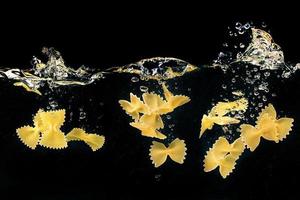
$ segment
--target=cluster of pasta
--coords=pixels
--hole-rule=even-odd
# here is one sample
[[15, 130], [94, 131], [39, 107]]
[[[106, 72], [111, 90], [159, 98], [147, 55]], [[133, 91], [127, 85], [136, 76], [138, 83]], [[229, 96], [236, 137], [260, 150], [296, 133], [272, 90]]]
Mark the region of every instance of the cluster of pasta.
[[[158, 94], [154, 93], [143, 93], [142, 96], [143, 101], [134, 94], [130, 93], [130, 101], [124, 100], [120, 100], [119, 102], [121, 106], [126, 113], [131, 116], [134, 121], [130, 123], [131, 126], [141, 131], [141, 135], [144, 136], [163, 140], [167, 138], [164, 134], [159, 131], [159, 130], [164, 128], [164, 124], [161, 116], [174, 111], [178, 107], [183, 105], [189, 102], [190, 98], [186, 96], [182, 95], [174, 95], [169, 91], [167, 86], [163, 82], [162, 85], [164, 98]], [[167, 147], [162, 143], [154, 141], [153, 142], [150, 148], [150, 157], [155, 167], [161, 166], [166, 160], [168, 156], [174, 161], [181, 164], [183, 163], [185, 158], [186, 152], [186, 146], [184, 141], [177, 138], [170, 143], [168, 147]]]
[[92, 134], [86, 133], [83, 129], [79, 128], [73, 128], [66, 136], [61, 128], [65, 121], [65, 110], [44, 111], [40, 109], [33, 118], [33, 122], [34, 126], [27, 125], [17, 129], [16, 131], [18, 136], [23, 143], [31, 149], [35, 149], [39, 145], [47, 148], [54, 149], [62, 149], [67, 147], [69, 141], [83, 141], [94, 151], [100, 149], [103, 145], [105, 141], [105, 137], [96, 134]]
[[[259, 114], [255, 126], [244, 124], [240, 125], [241, 136], [231, 144], [230, 144], [225, 137], [220, 137], [208, 151], [204, 159], [204, 171], [207, 172], [211, 171], [219, 167], [219, 171], [222, 177], [225, 178], [234, 170], [237, 160], [244, 151], [246, 147], [253, 151], [257, 148], [260, 142], [260, 138], [276, 142], [282, 141], [289, 134], [292, 129], [294, 119], [290, 118], [283, 118], [277, 119], [276, 111], [272, 104], [268, 104]], [[231, 111], [246, 111], [248, 103], [246, 99], [243, 98], [233, 102], [220, 102], [214, 107], [208, 115], [203, 116], [201, 125], [200, 136], [208, 129], [212, 129], [214, 123], [220, 125], [235, 124], [241, 122], [237, 119], [232, 117], [224, 116]]]

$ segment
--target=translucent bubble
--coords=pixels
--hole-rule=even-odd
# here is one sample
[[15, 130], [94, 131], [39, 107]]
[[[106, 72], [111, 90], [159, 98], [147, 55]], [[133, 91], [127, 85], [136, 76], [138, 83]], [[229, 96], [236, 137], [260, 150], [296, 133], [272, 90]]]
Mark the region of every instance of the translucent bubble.
[[240, 48], [245, 48], [245, 45], [242, 43], [239, 44]]
[[81, 120], [86, 118], [86, 113], [82, 111], [81, 110], [79, 117], [80, 121]]
[[267, 77], [271, 76], [270, 75], [270, 72], [266, 71], [265, 73], [264, 71], [264, 76]]
[[231, 80], [232, 83], [235, 83], [236, 81], [235, 77], [234, 79], [233, 77]]
[[236, 22], [235, 27], [237, 30], [241, 30], [243, 26], [240, 22]]
[[244, 29], [246, 29], [246, 30], [250, 28], [252, 26], [248, 23], [246, 23], [245, 25], [244, 23], [244, 27], [243, 25]]
[[237, 32], [241, 35], [245, 33], [243, 29], [242, 29]]
[[267, 97], [266, 96], [262, 96], [264, 97], [262, 98], [265, 103], [267, 101]]
[[227, 89], [227, 85], [226, 84], [222, 84], [222, 88], [225, 89]]
[[131, 80], [133, 82], [138, 82], [139, 80], [139, 78], [137, 77], [132, 77]]
[[168, 115], [166, 116], [169, 121], [172, 117], [171, 116], [171, 115]]
[[144, 86], [140, 86], [140, 91], [143, 92], [148, 92], [148, 87]]

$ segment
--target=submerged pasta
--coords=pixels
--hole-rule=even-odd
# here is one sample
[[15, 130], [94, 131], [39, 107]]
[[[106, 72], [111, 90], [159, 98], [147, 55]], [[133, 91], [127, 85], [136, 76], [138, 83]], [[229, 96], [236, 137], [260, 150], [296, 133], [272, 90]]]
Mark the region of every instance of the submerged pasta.
[[24, 126], [16, 130], [18, 136], [23, 143], [31, 149], [35, 149], [39, 145], [52, 149], [62, 149], [68, 147], [67, 142], [75, 140], [82, 140], [91, 147], [93, 151], [95, 151], [103, 146], [105, 140], [104, 136], [93, 134], [88, 134], [83, 130], [78, 128], [74, 128], [70, 133], [66, 135], [62, 132], [60, 128], [64, 124], [65, 120], [65, 110], [44, 111], [40, 109], [35, 115], [33, 119], [34, 126]]
[[134, 120], [138, 120], [140, 116], [140, 113], [148, 113], [148, 109], [146, 105], [135, 95], [131, 93], [130, 94], [130, 102], [125, 100], [120, 100], [119, 103], [123, 109], [124, 110], [125, 110], [127, 114], [131, 116]]
[[66, 135], [67, 141], [83, 141], [93, 150], [91, 151], [95, 151], [99, 149], [103, 146], [105, 141], [105, 138], [106, 137], [95, 134], [86, 133], [83, 129], [78, 128], [74, 128]]
[[248, 107], [248, 103], [247, 99], [243, 98], [242, 98], [235, 101], [229, 102], [220, 102], [216, 104], [217, 105], [213, 107], [208, 115], [204, 114], [202, 118], [201, 123], [200, 137], [203, 135], [206, 130], [210, 130], [212, 129], [214, 124], [222, 125], [235, 124], [240, 122], [241, 121], [237, 119], [232, 117], [226, 116], [225, 115], [233, 111], [246, 111], [247, 107]]
[[169, 91], [167, 85], [166, 87], [165, 83], [162, 83], [163, 93], [164, 91], [164, 96], [167, 102], [167, 107], [168, 107], [170, 112], [172, 112], [174, 109], [187, 103], [191, 100], [190, 99], [188, 96], [180, 95], [174, 95]]
[[270, 104], [262, 110], [257, 119], [255, 127], [249, 124], [243, 124], [240, 126], [241, 130], [241, 136], [243, 140], [247, 146], [252, 152], [256, 149], [260, 142], [261, 137], [267, 140], [273, 141], [277, 143], [282, 140], [285, 139], [292, 129], [294, 119], [292, 118], [281, 118], [277, 119], [277, 116], [276, 111], [273, 105], [271, 104]]
[[174, 162], [181, 164], [183, 164], [185, 159], [186, 153], [186, 146], [184, 140], [181, 140], [177, 138], [175, 140], [171, 142], [169, 146], [167, 147], [162, 143], [154, 141], [153, 141], [151, 146], [149, 155], [152, 162], [156, 168], [164, 164], [167, 159], [168, 155]]
[[64, 122], [65, 116], [65, 110], [49, 111], [45, 111], [39, 110], [34, 117], [33, 122], [34, 120], [34, 127], [28, 126], [21, 127], [16, 130], [17, 134], [21, 141], [31, 149], [35, 149], [38, 144], [45, 147], [55, 149], [61, 149], [67, 147], [66, 139], [64, 133], [60, 129]]
[[142, 135], [144, 136], [156, 138], [161, 139], [165, 139], [166, 137], [165, 135], [158, 131], [158, 129], [160, 129], [164, 127], [163, 121], [162, 120], [160, 116], [156, 114], [154, 114], [148, 115], [146, 114], [142, 116], [138, 122], [131, 122], [130, 125], [140, 130]]
[[230, 145], [226, 138], [222, 137], [220, 137], [214, 144], [212, 148], [210, 148], [206, 155], [204, 159], [204, 171], [207, 172], [211, 171], [219, 167], [219, 171], [222, 177], [225, 178], [232, 172], [240, 155], [241, 155], [245, 148], [245, 146], [241, 139], [239, 138], [236, 140], [231, 144]]
[[182, 95], [173, 95], [168, 89], [164, 82], [162, 84], [163, 91], [164, 95], [164, 98], [159, 95], [155, 93], [142, 93], [142, 101], [136, 96], [130, 92], [130, 102], [123, 100], [119, 100], [120, 105], [126, 113], [132, 117], [134, 121], [130, 123], [131, 126], [140, 130], [141, 131], [141, 135], [149, 137], [161, 139], [165, 139], [167, 137], [158, 130], [164, 128], [164, 124], [160, 116], [174, 111], [174, 109], [185, 104], [190, 101], [189, 97]]

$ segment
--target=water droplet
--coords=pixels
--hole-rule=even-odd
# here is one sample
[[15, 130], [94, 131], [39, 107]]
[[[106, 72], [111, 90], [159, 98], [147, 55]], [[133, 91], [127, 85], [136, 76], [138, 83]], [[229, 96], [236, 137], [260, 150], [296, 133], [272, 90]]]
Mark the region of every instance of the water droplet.
[[264, 76], [267, 77], [271, 76], [270, 75], [270, 72], [266, 71], [265, 73], [264, 71]]
[[222, 84], [222, 88], [225, 89], [227, 89], [227, 86], [224, 84]]
[[243, 26], [240, 22], [236, 22], [235, 27], [237, 30], [241, 30]]
[[245, 48], [245, 45], [242, 43], [240, 43], [239, 47], [240, 45], [240, 48]]
[[236, 82], [236, 79], [234, 78], [232, 78], [231, 82], [234, 83]]
[[81, 120], [86, 118], [86, 113], [82, 111], [81, 110], [79, 117], [80, 121]]
[[246, 23], [246, 25], [245, 23], [243, 27], [246, 29], [249, 29], [251, 26], [249, 23]]
[[144, 86], [140, 86], [140, 91], [145, 93], [148, 92], [148, 87]]
[[263, 96], [263, 101], [266, 102], [267, 101], [267, 97], [265, 96]]
[[132, 83], [133, 81], [134, 83], [139, 81], [139, 78], [137, 77], [132, 77], [131, 79]]
[[167, 115], [167, 119], [170, 120], [171, 119], [171, 115]]

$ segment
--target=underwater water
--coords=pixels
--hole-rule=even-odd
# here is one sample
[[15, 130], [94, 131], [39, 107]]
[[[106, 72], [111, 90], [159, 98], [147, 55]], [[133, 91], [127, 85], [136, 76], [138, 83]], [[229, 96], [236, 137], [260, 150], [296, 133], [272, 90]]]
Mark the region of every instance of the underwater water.
[[[168, 40], [168, 34], [163, 34], [156, 43], [143, 43], [147, 37], [134, 42], [112, 36], [114, 42], [103, 45], [113, 47], [97, 51], [98, 47], [94, 47], [91, 55], [83, 50], [77, 52], [71, 41], [64, 43], [64, 39], [56, 41], [36, 41], [34, 47], [26, 52], [26, 56], [18, 58], [21, 52], [15, 54], [1, 63], [0, 73], [1, 101], [3, 108], [0, 115], [2, 125], [0, 133], [1, 159], [0, 167], [1, 190], [12, 197], [11, 190], [18, 189], [26, 196], [33, 199], [116, 199], [153, 198], [157, 195], [150, 190], [160, 192], [165, 199], [186, 198], [195, 195], [200, 199], [248, 199], [273, 198], [275, 191], [280, 189], [282, 196], [295, 197], [297, 191], [290, 192], [299, 177], [297, 152], [300, 141], [297, 134], [300, 108], [298, 100], [299, 72], [298, 60], [290, 59], [293, 50], [285, 49], [285, 37], [278, 37], [277, 29], [259, 20], [258, 21], [228, 22], [225, 26], [221, 23], [213, 26], [207, 25], [214, 34], [209, 37], [209, 33], [205, 34], [210, 45], [201, 51], [201, 44], [197, 44], [196, 33], [191, 33], [191, 40], [187, 39], [190, 33], [178, 34], [178, 43], [174, 42], [174, 38]], [[261, 138], [258, 146], [252, 153], [247, 147], [237, 159], [232, 173], [223, 178], [217, 168], [209, 172], [204, 171], [204, 162], [207, 152], [222, 135], [230, 144], [241, 136], [240, 124], [255, 125], [256, 119], [264, 108], [271, 103], [277, 111], [277, 118], [289, 117], [294, 119], [293, 125], [286, 138], [278, 143]], [[33, 118], [40, 108], [46, 111], [65, 109], [65, 120], [60, 129], [67, 135], [74, 127], [81, 128], [88, 132], [106, 137], [103, 146], [94, 151], [83, 141], [69, 141], [66, 148], [56, 149], [50, 145], [38, 145], [32, 150], [18, 136], [17, 129], [26, 125], [35, 126]], [[166, 100], [166, 94], [162, 87], [163, 82], [173, 94], [189, 97], [190, 101], [165, 114], [159, 113], [165, 126], [158, 131], [166, 135], [166, 139], [145, 136], [137, 129], [129, 124], [135, 121], [119, 105], [119, 100], [129, 100], [131, 92], [142, 99], [143, 94], [154, 92]], [[220, 125], [216, 124], [199, 138], [203, 115], [209, 115], [210, 111], [219, 102], [232, 102], [244, 98], [248, 101], [246, 110], [230, 111], [225, 115], [240, 121], [236, 123]], [[177, 163], [170, 155], [162, 165], [156, 168], [149, 153], [154, 140], [167, 146], [177, 138], [184, 141], [186, 149], [182, 163]], [[155, 48], [155, 44], [167, 42], [160, 48]], [[187, 186], [192, 184], [200, 189], [194, 190]], [[83, 44], [78, 44], [77, 49], [88, 47]], [[164, 191], [170, 185], [173, 191]], [[41, 129], [41, 138], [46, 131]], [[151, 185], [149, 190], [142, 185]], [[42, 47], [49, 44], [54, 47]], [[19, 47], [24, 51], [27, 47]], [[125, 186], [133, 186], [126, 190]], [[120, 49], [115, 49], [119, 43]], [[129, 38], [139, 40], [133, 36]], [[42, 49], [42, 53], [37, 52]]]

